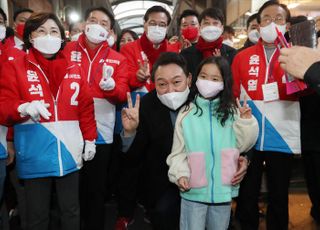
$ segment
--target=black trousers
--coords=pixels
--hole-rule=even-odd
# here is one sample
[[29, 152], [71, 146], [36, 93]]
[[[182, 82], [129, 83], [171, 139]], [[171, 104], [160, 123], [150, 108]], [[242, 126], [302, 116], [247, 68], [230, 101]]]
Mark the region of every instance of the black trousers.
[[249, 166], [245, 177], [240, 186], [239, 196], [237, 200], [236, 217], [239, 221], [243, 230], [257, 230], [259, 227], [259, 215], [258, 200], [260, 191], [263, 168], [263, 164], [265, 161], [265, 165], [267, 180], [268, 197], [267, 220], [267, 230], [283, 230], [288, 229], [288, 222], [289, 218], [288, 211], [288, 191], [291, 172], [291, 167], [292, 155], [278, 152], [262, 152], [254, 150], [250, 166]]
[[318, 152], [303, 152], [302, 155], [304, 164], [305, 172], [305, 177], [308, 190], [308, 192], [312, 205], [311, 210], [311, 214], [316, 221], [320, 223], [320, 153]]
[[[151, 223], [154, 230], [179, 230], [180, 206], [181, 200], [180, 196], [179, 191], [176, 185], [172, 184], [167, 188], [159, 199], [152, 205], [148, 205], [146, 201], [141, 196], [140, 199], [146, 209], [146, 213], [150, 218]], [[134, 214], [135, 207], [139, 196], [138, 194], [139, 192], [138, 187], [141, 186], [141, 181], [138, 179], [141, 178], [141, 165], [134, 168], [129, 168], [126, 170], [122, 168], [119, 179], [117, 196], [118, 200], [118, 216], [130, 218], [133, 218]]]
[[49, 224], [50, 203], [53, 184], [55, 185], [58, 202], [60, 210], [60, 214], [61, 230], [80, 230], [80, 218], [79, 195], [78, 197], [79, 189], [79, 172], [75, 172], [62, 177], [57, 177], [29, 179], [24, 180], [25, 191], [26, 195], [27, 217], [27, 230], [48, 230]]
[[180, 208], [181, 200], [179, 192], [177, 186], [172, 184], [172, 186], [169, 186], [160, 198], [154, 205], [150, 207], [146, 207], [146, 211], [150, 216], [151, 223], [154, 230], [179, 230]]
[[84, 165], [80, 172], [81, 173], [80, 182], [80, 194], [81, 216], [84, 226], [83, 226], [85, 230], [100, 230], [104, 229], [105, 215], [105, 205], [106, 189], [107, 173], [110, 166], [111, 152], [111, 144], [104, 144], [102, 145], [97, 145], [95, 157], [90, 161], [84, 162]]
[[141, 165], [132, 166], [132, 163], [121, 154], [127, 154], [125, 153], [119, 152], [119, 169], [117, 185], [117, 191], [116, 196], [117, 194], [118, 212], [118, 217], [125, 217], [130, 219], [134, 217], [134, 213], [138, 199], [138, 189], [140, 184], [141, 174]]

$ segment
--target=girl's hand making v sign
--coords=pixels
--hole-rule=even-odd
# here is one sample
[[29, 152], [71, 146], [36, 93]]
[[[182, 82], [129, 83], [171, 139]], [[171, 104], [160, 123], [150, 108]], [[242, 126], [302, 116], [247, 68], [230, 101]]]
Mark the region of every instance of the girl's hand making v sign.
[[239, 98], [236, 99], [236, 103], [240, 113], [240, 118], [245, 119], [250, 119], [252, 116], [252, 111], [248, 104], [247, 103], [247, 96], [244, 97], [243, 106], [241, 106], [239, 99]]

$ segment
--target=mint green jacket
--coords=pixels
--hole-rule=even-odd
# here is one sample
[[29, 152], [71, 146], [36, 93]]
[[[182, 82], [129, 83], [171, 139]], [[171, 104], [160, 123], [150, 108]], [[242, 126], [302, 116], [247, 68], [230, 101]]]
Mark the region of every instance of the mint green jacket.
[[183, 176], [190, 178], [190, 169], [188, 163], [188, 155], [194, 153], [203, 152], [205, 157], [205, 173], [208, 184], [204, 187], [198, 188], [192, 188], [186, 192], [181, 192], [181, 196], [187, 200], [210, 203], [215, 203], [230, 202], [232, 198], [238, 195], [239, 186], [226, 185], [222, 183], [221, 166], [221, 151], [235, 149], [242, 151], [248, 150], [255, 144], [258, 134], [258, 125], [256, 120], [253, 116], [251, 119], [240, 119], [236, 113], [233, 118], [229, 117], [226, 121], [223, 127], [216, 115], [215, 111], [219, 102], [219, 98], [211, 101], [197, 96], [196, 102], [202, 109], [202, 115], [199, 117], [199, 112], [195, 115], [196, 108], [194, 104], [191, 104], [189, 110], [181, 109], [178, 115], [176, 122], [172, 152], [167, 159], [167, 163], [169, 167], [168, 175], [171, 182], [176, 183], [179, 178]]

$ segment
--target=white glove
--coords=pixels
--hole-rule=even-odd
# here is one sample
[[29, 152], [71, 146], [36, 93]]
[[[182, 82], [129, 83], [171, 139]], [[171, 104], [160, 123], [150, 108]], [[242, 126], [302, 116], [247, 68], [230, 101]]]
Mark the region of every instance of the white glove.
[[109, 91], [114, 89], [115, 87], [115, 82], [113, 78], [112, 77], [114, 71], [113, 67], [109, 66], [105, 63], [104, 62], [103, 69], [103, 76], [99, 84], [100, 88], [105, 91]]
[[84, 160], [87, 161], [89, 161], [93, 159], [95, 155], [96, 151], [96, 149], [95, 140], [91, 141], [85, 140], [85, 147], [83, 155], [82, 155]]
[[17, 109], [21, 116], [23, 117], [30, 116], [33, 120], [38, 121], [40, 120], [40, 116], [47, 120], [50, 118], [51, 114], [47, 109], [50, 105], [51, 104], [45, 103], [42, 101], [34, 100], [34, 101], [21, 104]]

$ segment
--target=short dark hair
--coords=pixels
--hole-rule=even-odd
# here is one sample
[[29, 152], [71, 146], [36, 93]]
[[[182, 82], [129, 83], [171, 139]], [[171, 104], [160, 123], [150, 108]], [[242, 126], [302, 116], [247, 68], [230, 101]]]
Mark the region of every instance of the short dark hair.
[[7, 16], [2, 8], [0, 8], [0, 14], [3, 18], [5, 23], [7, 20]]
[[130, 33], [134, 40], [137, 40], [139, 38], [137, 33], [129, 29], [123, 29], [120, 34], [119, 38], [121, 39], [124, 34], [126, 33]]
[[194, 16], [197, 17], [198, 20], [199, 15], [197, 11], [191, 9], [187, 9], [183, 11], [179, 18], [179, 22], [178, 23], [180, 27], [181, 23], [181, 20], [186, 17], [190, 16]]
[[167, 20], [167, 25], [169, 25], [171, 21], [171, 17], [169, 13], [164, 7], [156, 5], [157, 6], [154, 6], [148, 9], [145, 14], [143, 19], [144, 19], [145, 22], [147, 22], [149, 18], [149, 15], [153, 13], [161, 13], [161, 12], [166, 14], [168, 21]]
[[187, 63], [184, 57], [181, 55], [174, 52], [165, 52], [163, 53], [162, 53], [154, 64], [152, 68], [151, 79], [154, 83], [155, 77], [155, 73], [159, 67], [159, 66], [163, 66], [171, 64], [175, 64], [182, 68], [182, 69], [185, 74], [187, 78], [189, 74], [187, 67]]
[[212, 8], [208, 8], [206, 9], [200, 14], [198, 20], [200, 24], [201, 22], [201, 21], [207, 17], [214, 18], [212, 19], [219, 20], [223, 25], [225, 22], [225, 18], [223, 13], [221, 9], [214, 7]]
[[250, 25], [251, 22], [255, 20], [257, 20], [258, 16], [258, 13], [254, 13], [256, 14], [252, 14], [252, 15], [248, 17], [246, 24], [246, 28], [248, 29]]
[[81, 25], [82, 21], [78, 22], [70, 23], [69, 25], [69, 29], [68, 27], [70, 33], [72, 30], [75, 26], [76, 25], [80, 23]]
[[235, 36], [235, 31], [233, 27], [229, 26], [224, 26], [224, 32], [231, 34], [234, 36]]
[[6, 27], [6, 36], [5, 37], [7, 38], [13, 36], [14, 36], [14, 30], [10, 27]]
[[21, 9], [20, 9], [14, 12], [13, 19], [15, 21], [19, 14], [26, 12], [28, 12], [32, 14], [33, 12], [34, 14], [34, 11], [28, 8], [23, 8]]
[[92, 7], [94, 8], [90, 8], [86, 10], [84, 20], [85, 18], [85, 21], [89, 18], [90, 14], [94, 11], [99, 11], [104, 13], [109, 17], [111, 25], [111, 28], [109, 29], [113, 29], [115, 22], [114, 16], [109, 10], [104, 7]]
[[120, 48], [120, 43], [122, 38], [125, 33], [130, 33], [134, 40], [137, 40], [139, 38], [137, 33], [129, 29], [123, 29], [120, 34], [120, 35], [117, 40], [117, 49], [119, 52]]
[[30, 41], [29, 40], [32, 32], [34, 31], [42, 25], [49, 19], [52, 19], [57, 25], [60, 31], [62, 42], [60, 50], [62, 50], [64, 47], [66, 43], [66, 38], [64, 28], [56, 15], [52, 13], [35, 13], [30, 16], [30, 18], [26, 21], [24, 30], [23, 39], [25, 46], [26, 50], [32, 47], [32, 45]]
[[286, 22], [290, 22], [291, 15], [289, 10], [285, 4], [281, 4], [277, 1], [267, 1], [269, 2], [265, 2], [260, 8], [258, 12], [258, 15], [257, 20], [260, 25], [261, 21], [261, 15], [264, 9], [265, 9], [270, 6], [279, 6], [284, 9], [284, 10], [286, 13]]

